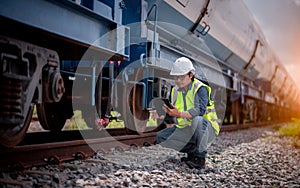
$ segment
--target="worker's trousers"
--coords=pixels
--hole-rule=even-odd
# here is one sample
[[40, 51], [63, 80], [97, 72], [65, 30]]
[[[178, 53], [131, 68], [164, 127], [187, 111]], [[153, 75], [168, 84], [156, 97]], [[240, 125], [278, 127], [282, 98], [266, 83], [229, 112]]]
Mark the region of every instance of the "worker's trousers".
[[207, 153], [207, 148], [210, 143], [215, 139], [216, 135], [211, 123], [201, 116], [196, 116], [192, 121], [191, 125], [183, 128], [178, 128], [175, 126], [170, 127], [162, 130], [157, 133], [157, 143], [162, 146], [174, 149], [178, 151], [190, 154], [194, 154], [196, 156], [205, 158]]

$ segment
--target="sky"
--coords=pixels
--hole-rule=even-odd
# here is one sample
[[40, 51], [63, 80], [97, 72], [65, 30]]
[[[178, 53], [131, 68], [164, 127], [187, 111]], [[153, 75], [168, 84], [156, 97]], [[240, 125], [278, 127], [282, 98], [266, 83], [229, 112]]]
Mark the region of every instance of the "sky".
[[284, 66], [300, 89], [300, 0], [243, 0], [249, 9], [253, 14], [257, 22], [260, 26], [264, 33], [267, 40], [281, 61]]

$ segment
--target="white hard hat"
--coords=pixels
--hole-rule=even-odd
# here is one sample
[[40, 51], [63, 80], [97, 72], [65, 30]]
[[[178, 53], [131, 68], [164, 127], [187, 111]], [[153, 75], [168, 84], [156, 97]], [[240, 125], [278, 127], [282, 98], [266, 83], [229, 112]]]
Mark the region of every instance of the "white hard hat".
[[173, 65], [171, 70], [170, 75], [176, 76], [180, 75], [184, 75], [190, 72], [195, 73], [195, 69], [192, 63], [188, 58], [184, 57], [179, 57], [181, 58], [176, 59], [175, 63]]

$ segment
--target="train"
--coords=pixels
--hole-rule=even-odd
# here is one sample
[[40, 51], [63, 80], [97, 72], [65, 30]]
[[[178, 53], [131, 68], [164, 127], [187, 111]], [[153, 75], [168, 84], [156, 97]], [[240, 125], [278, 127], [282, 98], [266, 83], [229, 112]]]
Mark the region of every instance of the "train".
[[139, 134], [164, 128], [164, 123], [160, 122], [155, 126], [148, 126], [149, 116], [155, 110], [151, 101], [156, 98], [167, 98], [175, 82], [169, 74], [173, 62], [179, 57], [188, 57], [194, 63], [197, 78], [210, 85], [220, 124], [225, 125], [233, 124], [240, 125], [272, 121], [286, 121], [300, 116], [300, 93], [299, 89], [269, 44], [260, 28], [242, 0], [200, 0], [196, 1], [182, 0], [19, 0], [1, 0], [0, 7], [1, 33], [0, 37], [1, 53], [0, 110], [0, 138], [2, 147], [13, 147], [19, 144], [27, 133], [35, 106], [40, 124], [47, 131], [61, 131], [67, 120], [73, 116], [75, 110], [80, 110], [84, 119], [88, 126], [94, 128], [97, 121], [112, 118], [110, 114], [112, 110], [121, 114], [120, 118], [125, 122], [125, 131], [129, 134]]

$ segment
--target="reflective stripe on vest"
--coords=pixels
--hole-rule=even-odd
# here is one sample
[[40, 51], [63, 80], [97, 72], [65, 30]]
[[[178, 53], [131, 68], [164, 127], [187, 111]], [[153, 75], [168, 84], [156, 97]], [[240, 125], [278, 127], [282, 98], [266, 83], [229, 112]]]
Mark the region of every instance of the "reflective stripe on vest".
[[[208, 104], [206, 108], [206, 113], [202, 116], [209, 121], [214, 129], [217, 136], [219, 133], [219, 128], [217, 115], [214, 106], [214, 101], [211, 100], [211, 88], [197, 79], [195, 78], [193, 82], [192, 83], [192, 88], [188, 90], [186, 95], [185, 97], [186, 105], [186, 109], [184, 109], [184, 104], [182, 91], [178, 91], [178, 87], [177, 86], [172, 89], [171, 96], [171, 100], [174, 105], [178, 108], [179, 112], [186, 111], [189, 109], [194, 108], [194, 100], [196, 95], [199, 88], [203, 86], [207, 89], [208, 93]], [[178, 128], [183, 128], [187, 125], [191, 124], [192, 119], [182, 118], [177, 118], [177, 122], [178, 122], [176, 126]]]

